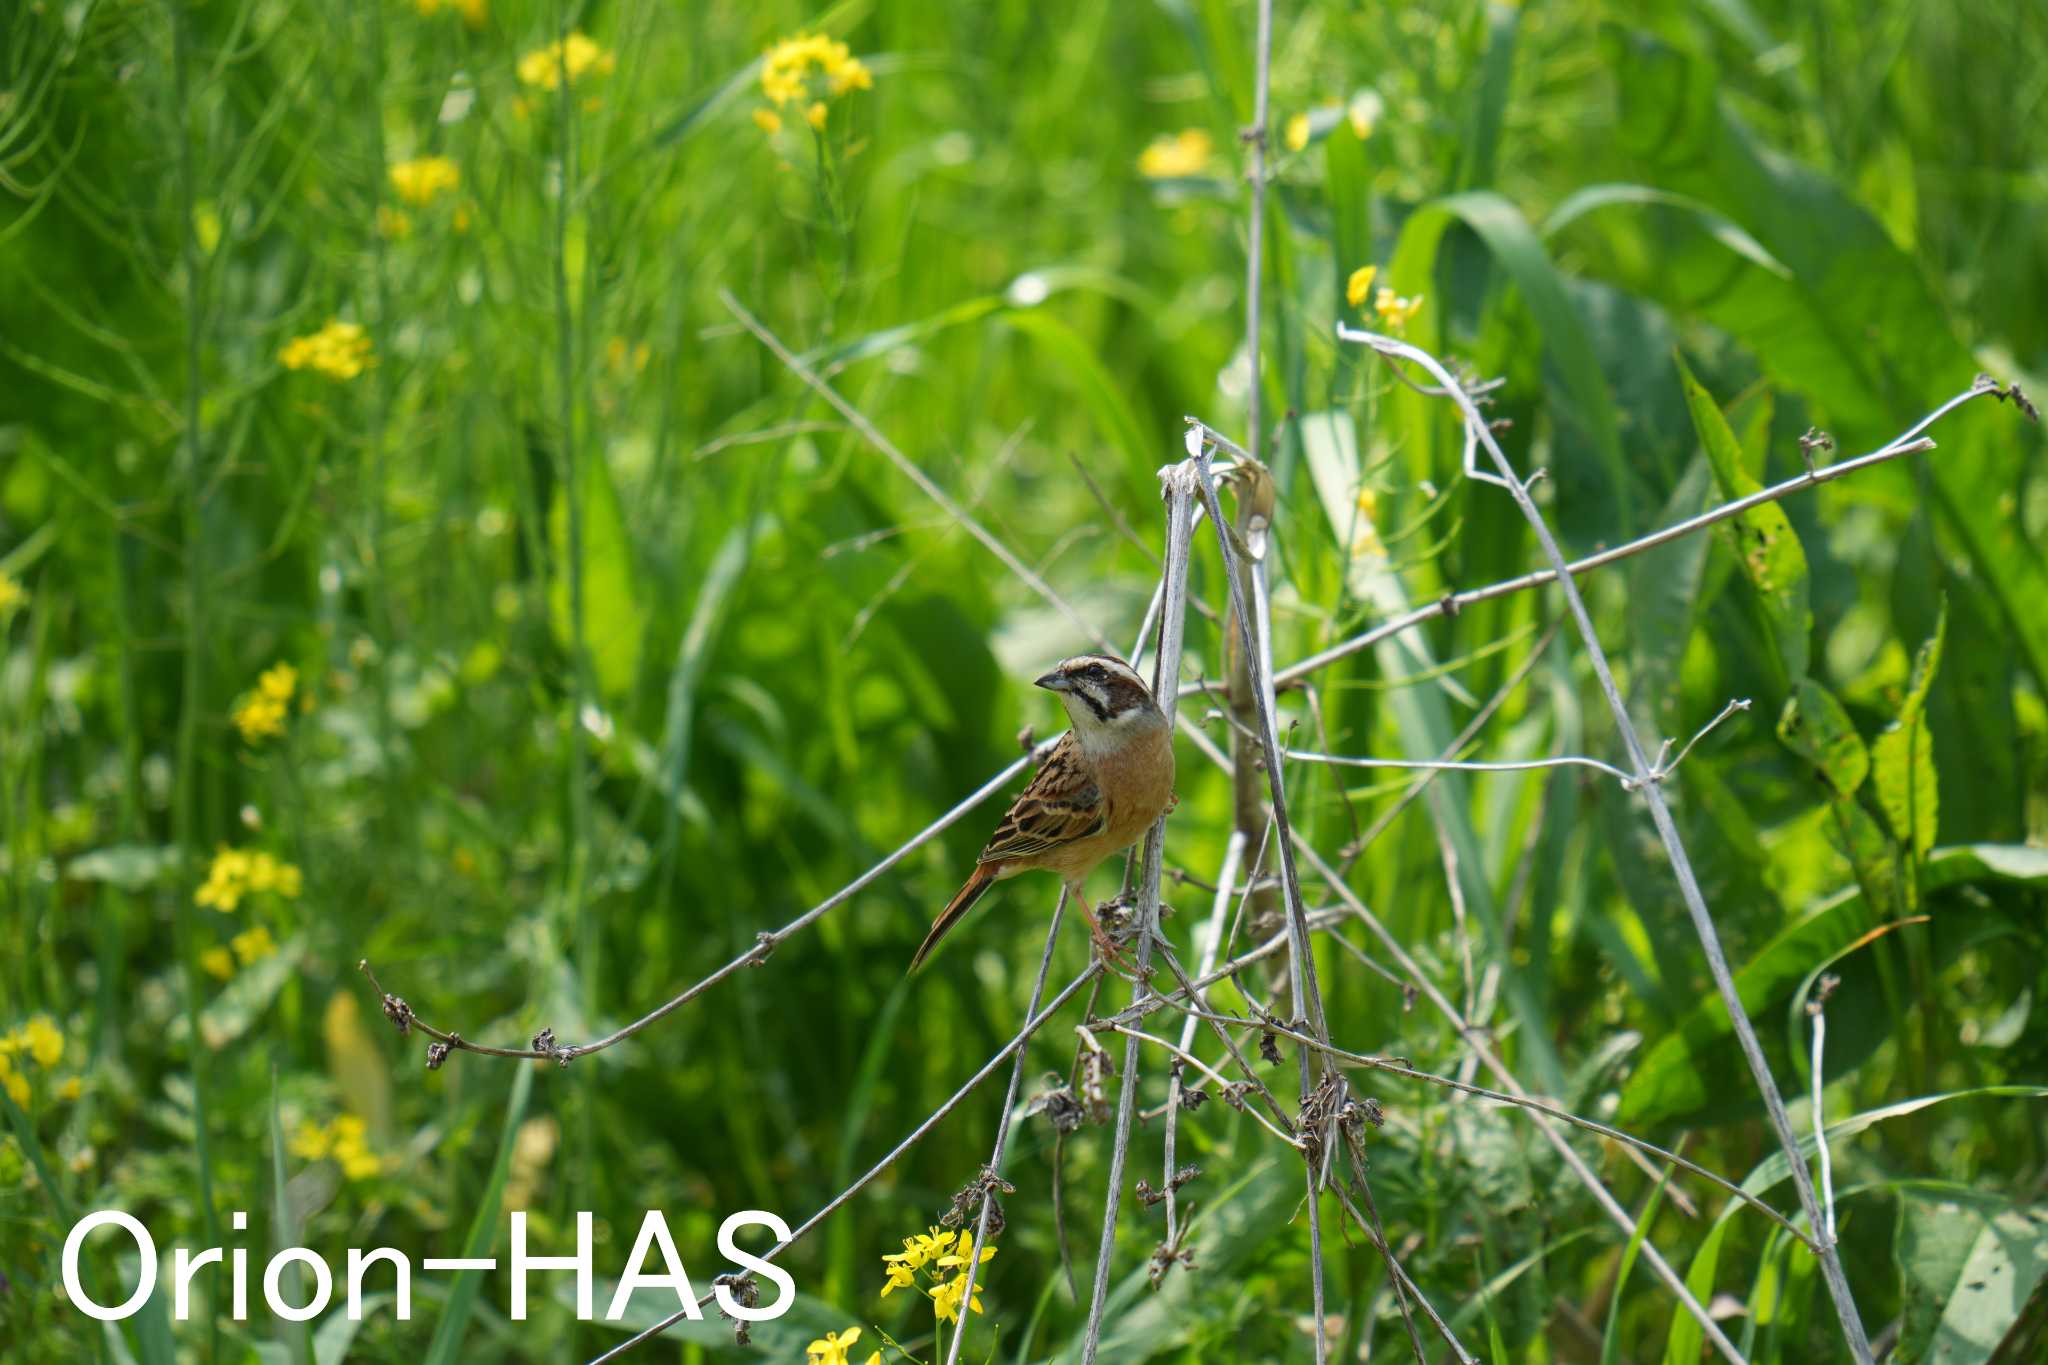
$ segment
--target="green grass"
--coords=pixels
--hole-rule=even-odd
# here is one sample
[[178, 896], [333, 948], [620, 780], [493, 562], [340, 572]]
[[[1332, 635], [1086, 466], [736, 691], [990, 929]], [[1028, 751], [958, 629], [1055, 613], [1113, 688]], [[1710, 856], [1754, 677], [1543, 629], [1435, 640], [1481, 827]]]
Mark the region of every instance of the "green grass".
[[[986, 806], [772, 955], [621, 1046], [561, 1069], [460, 1054], [436, 1071], [382, 1020], [359, 959], [433, 1025], [503, 1046], [612, 1031], [835, 892], [1056, 726], [1027, 680], [1086, 639], [783, 368], [720, 301], [727, 290], [1111, 640], [1131, 638], [1156, 579], [1158, 484], [1189, 413], [1241, 435], [1251, 4], [495, 4], [476, 26], [446, 6], [103, 3], [0, 9], [0, 974], [0, 1032], [26, 1097], [0, 1126], [0, 1337], [24, 1359], [583, 1360], [622, 1339], [540, 1286], [526, 1322], [507, 1319], [505, 1278], [424, 1274], [419, 1259], [506, 1246], [515, 1206], [549, 1255], [594, 1211], [601, 1275], [617, 1275], [647, 1207], [662, 1207], [700, 1294], [727, 1213], [762, 1207], [796, 1224], [885, 1152], [1013, 1035], [1029, 994], [1053, 887], [1007, 883], [915, 981], [902, 968], [998, 814]], [[1274, 480], [1275, 656], [1283, 665], [1411, 607], [1539, 564], [1510, 499], [1461, 477], [1455, 424], [1333, 338], [1354, 269], [1423, 302], [1408, 337], [1505, 382], [1491, 409], [1570, 553], [1585, 553], [1797, 472], [1808, 427], [1861, 454], [1988, 370], [2039, 394], [2048, 375], [2048, 19], [2026, 4], [1401, 5], [1278, 5], [1261, 381]], [[2048, 818], [2048, 493], [2040, 429], [1987, 399], [1941, 423], [1938, 446], [1581, 580], [1639, 727], [1683, 739], [1736, 695], [1755, 699], [1665, 786], [1795, 1122], [1807, 1128], [1805, 1001], [1830, 970], [1827, 1116], [1881, 1116], [1833, 1148], [1845, 1261], [1871, 1332], [1981, 1360], [2019, 1312], [1960, 1295], [2040, 1213]], [[1496, 968], [1495, 1043], [1525, 1084], [1740, 1180], [1779, 1159], [1639, 800], [1574, 771], [1443, 775], [1350, 865], [1347, 882], [1461, 1005]], [[1374, 1197], [1405, 1266], [1471, 1349], [1503, 1360], [1695, 1360], [1697, 1333], [1524, 1117], [1360, 1072], [1391, 1118], [1370, 1140]], [[1125, 1195], [1108, 1338], [1114, 1360], [1309, 1359], [1301, 1174], [1254, 1123], [1215, 1103], [1180, 1120], [1197, 1266], [1146, 1282], [1164, 1216]], [[1561, 629], [1464, 756], [1622, 752], [1557, 597], [1487, 601], [1325, 669], [1281, 700], [1296, 748], [1435, 754]], [[787, 1259], [804, 1299], [754, 1338], [775, 1359], [855, 1322], [930, 1356], [930, 1308], [882, 1288], [882, 1256], [930, 1224], [987, 1159], [1001, 1098], [992, 1083]], [[1698, 1294], [1744, 1305], [1724, 1327], [1755, 1360], [1835, 1359], [1840, 1339], [1810, 1256], [1760, 1218], [1573, 1139]], [[1065, 1140], [1062, 1193], [1084, 1302], [1067, 1297], [1051, 1209], [1052, 1132], [1036, 1117], [1013, 1127], [1007, 1220], [966, 1355], [1035, 1362], [1078, 1348], [1110, 1155], [1106, 1126]], [[160, 1245], [248, 1247], [257, 1312], [240, 1324], [203, 1274], [193, 1322], [153, 1313], [105, 1334], [60, 1299], [57, 1253], [80, 1210], [137, 1215]], [[347, 1247], [397, 1246], [415, 1262], [414, 1320], [277, 1322], [261, 1308], [261, 1263], [290, 1233], [340, 1267]], [[1454, 1074], [1467, 1054], [1443, 1019], [1329, 944], [1316, 957], [1337, 1040]], [[1383, 1264], [1323, 1206], [1336, 1355], [1407, 1350]], [[762, 51], [803, 28], [845, 39], [874, 81], [763, 132]], [[1297, 766], [1289, 807], [1326, 857], [1395, 807], [1407, 781]], [[1167, 866], [1212, 880], [1231, 826], [1230, 784], [1185, 744]], [[296, 866], [301, 886], [249, 889], [227, 913], [195, 900], [224, 845]], [[340, 380], [279, 358], [333, 318], [360, 326], [374, 364]], [[611, 56], [562, 91], [521, 81], [521, 59], [573, 28]], [[246, 739], [233, 717], [275, 663], [298, 670], [280, 735]], [[1210, 135], [1208, 162], [1167, 180], [1139, 174], [1147, 146], [1190, 128]], [[389, 167], [431, 155], [460, 177], [425, 205], [404, 199]], [[1190, 617], [1188, 682], [1225, 676], [1221, 623]], [[1075, 1012], [1032, 1043], [1025, 1083], [1073, 1065]], [[645, 1358], [738, 1358], [715, 1316]], [[1168, 879], [1183, 949], [1211, 896]], [[352, 1162], [308, 1137], [351, 1115], [364, 1129]], [[1229, 586], [1200, 538], [1193, 590], [1220, 607]], [[1132, 1174], [1159, 1183], [1158, 1121], [1138, 1129]], [[1148, 1053], [1140, 1104], [1164, 1099], [1166, 1065]], [[92, 1254], [89, 1279], [125, 1286], [133, 1268]], [[1390, 557], [1353, 556], [1364, 514]]]

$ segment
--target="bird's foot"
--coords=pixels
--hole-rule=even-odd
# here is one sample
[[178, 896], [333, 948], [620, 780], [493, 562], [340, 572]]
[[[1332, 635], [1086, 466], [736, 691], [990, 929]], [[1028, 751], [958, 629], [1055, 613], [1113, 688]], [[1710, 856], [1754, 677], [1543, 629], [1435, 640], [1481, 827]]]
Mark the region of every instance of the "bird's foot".
[[1133, 981], [1148, 979], [1151, 971], [1140, 967], [1125, 944], [1135, 931], [1133, 908], [1120, 897], [1101, 906], [1099, 912], [1087, 913], [1092, 943], [1097, 957], [1112, 971]]

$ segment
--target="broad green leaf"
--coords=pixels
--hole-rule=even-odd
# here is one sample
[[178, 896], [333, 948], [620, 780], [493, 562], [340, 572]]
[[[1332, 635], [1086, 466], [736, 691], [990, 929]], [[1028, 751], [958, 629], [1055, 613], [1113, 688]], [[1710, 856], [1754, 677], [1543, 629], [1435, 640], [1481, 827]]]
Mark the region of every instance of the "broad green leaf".
[[1521, 12], [1518, 5], [1488, 4], [1483, 10], [1487, 31], [1486, 50], [1477, 80], [1471, 82], [1468, 130], [1463, 142], [1458, 187], [1467, 190], [1487, 189], [1494, 183], [1502, 123], [1513, 79], [1515, 50]]
[[[1781, 677], [1788, 689], [1797, 684], [1807, 671], [1812, 623], [1806, 555], [1783, 509], [1774, 503], [1763, 503], [1723, 524], [1742, 570], [1755, 591], [1772, 641]], [[1759, 491], [1761, 487], [1743, 466], [1742, 447], [1718, 406], [1679, 354], [1676, 361], [1691, 414], [1724, 499], [1733, 500]]]
[[1122, 451], [1129, 469], [1151, 471], [1171, 456], [1173, 436], [1147, 432], [1127, 396], [1127, 386], [1113, 375], [1078, 332], [1054, 315], [1039, 309], [1012, 309], [1001, 314], [1001, 321], [1031, 339], [1066, 377], [1094, 418], [1101, 433]]
[[1778, 737], [1799, 756], [1810, 762], [1835, 799], [1851, 799], [1869, 773], [1870, 759], [1844, 708], [1823, 685], [1803, 679], [1783, 710], [1778, 725]]
[[[1713, 63], [1645, 35], [1610, 27], [1607, 37], [1620, 105], [1614, 125], [1627, 153], [1661, 189], [1697, 200], [1738, 224], [1791, 273], [1791, 280], [1771, 280], [1753, 265], [1732, 276], [1705, 260], [1691, 265], [1660, 236], [1653, 251], [1635, 250], [1646, 285], [1675, 281], [1690, 293], [1670, 302], [1716, 324], [1743, 342], [1780, 387], [1812, 395], [1819, 415], [1847, 452], [1874, 449], [1943, 400], [1969, 387], [1980, 366], [1931, 293], [1927, 272], [1897, 248], [1878, 221], [1843, 189], [1813, 170], [1767, 149], [1720, 98], [1723, 76]], [[1940, 509], [1981, 577], [2001, 602], [2016, 646], [2039, 681], [2048, 680], [2048, 563], [2007, 507], [1985, 490], [2011, 488], [2032, 446], [2015, 435], [2015, 414], [1978, 403], [1934, 431], [1942, 452], [1926, 463]]]
[[1945, 606], [1938, 615], [1934, 634], [1918, 650], [1908, 686], [1895, 720], [1870, 746], [1875, 794], [1895, 837], [1920, 857], [1933, 847], [1938, 819], [1938, 785], [1931, 733], [1925, 713], [1928, 693], [1940, 664], [1946, 633], [1947, 614]]
[[[1389, 285], [1405, 296], [1424, 296], [1427, 304], [1408, 325], [1410, 340], [1424, 349], [1441, 354], [1444, 305], [1437, 276], [1439, 250], [1445, 231], [1456, 221], [1470, 227], [1516, 287], [1543, 337], [1549, 411], [1559, 428], [1552, 468], [1560, 528], [1574, 544], [1626, 535], [1633, 520], [1628, 469], [1612, 399], [1584, 321], [1541, 242], [1517, 208], [1497, 193], [1475, 191], [1435, 200], [1414, 211], [1404, 226], [1389, 269]], [[1446, 402], [1400, 389], [1388, 407], [1404, 438], [1415, 440], [1414, 468], [1418, 478], [1444, 478], [1454, 469], [1462, 441], [1445, 436]], [[1531, 472], [1525, 453], [1508, 444], [1509, 457], [1523, 456], [1520, 473]]]
[[[582, 637], [592, 675], [601, 696], [616, 704], [630, 692], [637, 678], [645, 634], [646, 606], [636, 597], [633, 555], [615, 486], [602, 453], [588, 448], [580, 453], [573, 492], [581, 508]], [[557, 488], [549, 516], [550, 545], [556, 567], [549, 589], [550, 619], [558, 643], [574, 657], [576, 634], [570, 587], [569, 485]]]
[[[2031, 1084], [2000, 1084], [1920, 1096], [1862, 1112], [1828, 1125], [1826, 1135], [1832, 1149], [1881, 1123], [1910, 1115], [1953, 1100], [1983, 1098], [2037, 1101], [2048, 1099], [2048, 1087]], [[1759, 1197], [1790, 1176], [1790, 1167], [1786, 1152], [1779, 1150], [1763, 1160], [1741, 1183], [1742, 1190]], [[1814, 1136], [1810, 1130], [1797, 1138], [1800, 1159], [1810, 1161], [1818, 1147]]]
[[1900, 912], [1906, 907], [1900, 896], [1896, 851], [1875, 820], [1855, 798], [1870, 768], [1869, 756], [1846, 713], [1830, 691], [1810, 679], [1801, 679], [1779, 719], [1779, 739], [1811, 764], [1830, 796], [1827, 834], [1830, 842], [1850, 863], [1865, 894], [1876, 904]]
[[1944, 1365], [1978, 1365], [1991, 1359], [2048, 1269], [2048, 1208], [2016, 1206], [1991, 1192], [1949, 1195], [1911, 1189], [1901, 1190], [1895, 1256], [1899, 1268], [1902, 1300], [1901, 1359], [1939, 1361]]
[[[1726, 1008], [1717, 994], [1702, 1001], [1674, 1030], [1653, 1042], [1624, 1086], [1616, 1122], [1634, 1129], [1727, 1107], [1732, 1098], [1749, 1096], [1747, 1071], [1734, 1042]], [[1781, 1008], [1812, 969], [1892, 917], [1888, 909], [1873, 906], [1859, 886], [1842, 890], [1781, 932], [1736, 972], [1737, 993], [1752, 1020], [1782, 1018]], [[1999, 883], [2048, 886], [2048, 849], [2001, 845], [1971, 845], [1938, 849], [1930, 855], [1923, 873], [1923, 892], [1970, 884]], [[1890, 1021], [1869, 1019], [1879, 1011], [1867, 1010], [1850, 1018], [1832, 1012], [1828, 1070], [1847, 1058], [1845, 1029], [1859, 1020], [1883, 1027]], [[1967, 941], [1959, 928], [1951, 946], [1959, 950]]]

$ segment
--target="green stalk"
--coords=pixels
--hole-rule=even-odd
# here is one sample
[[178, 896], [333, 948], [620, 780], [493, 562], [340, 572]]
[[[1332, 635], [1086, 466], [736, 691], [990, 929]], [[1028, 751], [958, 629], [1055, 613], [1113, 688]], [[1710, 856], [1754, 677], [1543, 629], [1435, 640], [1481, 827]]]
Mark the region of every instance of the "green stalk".
[[370, 370], [369, 457], [362, 502], [364, 544], [360, 555], [364, 577], [362, 589], [378, 651], [371, 682], [376, 702], [376, 727], [386, 799], [377, 820], [387, 833], [398, 826], [393, 814], [399, 808], [390, 699], [389, 652], [392, 646], [392, 616], [387, 584], [381, 572], [386, 448], [391, 393], [387, 367], [390, 351], [388, 254], [380, 217], [387, 176], [381, 101], [384, 76], [381, 5], [364, 6], [368, 19], [369, 77], [365, 101], [371, 137], [372, 163], [369, 203], [372, 287], [375, 314], [369, 325], [377, 365]]
[[565, 14], [559, 2], [555, 7], [558, 48], [558, 104], [562, 118], [562, 173], [557, 195], [552, 259], [556, 314], [556, 352], [563, 493], [567, 516], [567, 564], [573, 673], [570, 758], [571, 840], [565, 896], [572, 911], [583, 1008], [593, 1001], [601, 954], [584, 896], [591, 818], [587, 774], [587, 744], [583, 718], [590, 701], [590, 675], [586, 636], [583, 561], [583, 506], [575, 435], [574, 324], [566, 261], [571, 200], [577, 176], [575, 103], [565, 50], [567, 30]]
[[[182, 262], [185, 282], [185, 380], [182, 397], [183, 437], [181, 442], [183, 535], [187, 596], [174, 806], [174, 841], [192, 870], [200, 859], [196, 786], [200, 719], [204, 703], [205, 579], [201, 429], [203, 306], [199, 297], [201, 262], [195, 222], [196, 182], [189, 76], [191, 38], [187, 5], [172, 3], [172, 18]], [[221, 1245], [214, 1194], [207, 1098], [209, 1090], [200, 1009], [204, 985], [199, 965], [193, 901], [181, 892], [174, 894], [174, 924], [185, 987], [194, 1111], [195, 1152], [203, 1227], [208, 1244]], [[210, 1357], [218, 1358], [218, 1320], [209, 1306]]]

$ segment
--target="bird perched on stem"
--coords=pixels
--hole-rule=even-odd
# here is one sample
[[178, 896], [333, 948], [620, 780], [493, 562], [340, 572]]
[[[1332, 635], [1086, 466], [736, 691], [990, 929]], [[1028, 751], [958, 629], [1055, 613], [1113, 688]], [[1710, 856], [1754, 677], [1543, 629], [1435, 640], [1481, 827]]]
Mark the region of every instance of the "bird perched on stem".
[[1004, 817], [979, 856], [974, 873], [937, 918], [910, 963], [913, 972], [995, 882], [1036, 868], [1056, 872], [1088, 923], [1097, 950], [1106, 960], [1123, 957], [1103, 932], [1084, 893], [1085, 878], [1104, 859], [1131, 846], [1173, 803], [1174, 764], [1171, 721], [1161, 712], [1144, 680], [1125, 662], [1110, 655], [1086, 654], [1064, 660], [1035, 684], [1059, 694], [1072, 723]]

